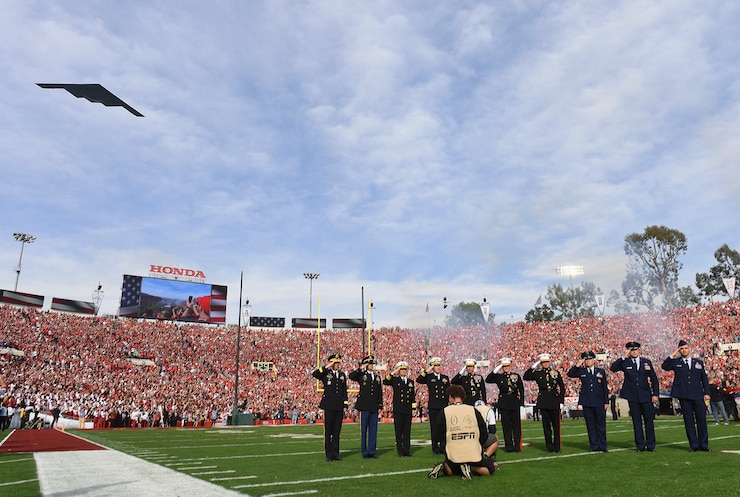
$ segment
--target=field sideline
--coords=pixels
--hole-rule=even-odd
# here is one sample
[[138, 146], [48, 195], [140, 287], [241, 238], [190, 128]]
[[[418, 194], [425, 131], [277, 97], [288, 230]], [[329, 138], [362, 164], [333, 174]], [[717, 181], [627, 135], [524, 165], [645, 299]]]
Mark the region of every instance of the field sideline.
[[[587, 496], [687, 496], [736, 495], [739, 490], [735, 468], [740, 461], [740, 423], [709, 427], [711, 453], [689, 453], [682, 421], [678, 418], [662, 416], [656, 420], [658, 447], [655, 453], [635, 453], [630, 419], [607, 422], [610, 453], [590, 453], [583, 420], [564, 420], [563, 425], [563, 453], [553, 454], [545, 452], [541, 423], [532, 421], [523, 421], [524, 450], [518, 454], [499, 452], [499, 470], [491, 478], [477, 477], [467, 483], [456, 477], [443, 477], [430, 481], [425, 475], [440, 457], [432, 454], [428, 441], [428, 423], [415, 423], [412, 430], [413, 458], [399, 458], [395, 453], [392, 424], [380, 424], [377, 460], [363, 460], [359, 451], [359, 425], [346, 423], [342, 432], [342, 461], [328, 463], [323, 459], [322, 425], [295, 425], [194, 429], [161, 429], [78, 431], [69, 432], [114, 450], [88, 452], [88, 459], [102, 453], [125, 458], [112, 467], [91, 469], [105, 458], [75, 460], [90, 477], [82, 480], [76, 495], [106, 495], [126, 497], [113, 481], [113, 474], [120, 478], [124, 470], [146, 472], [155, 467], [165, 474], [196, 483], [192, 477], [223, 489], [212, 495], [248, 495], [257, 497], [299, 495], [338, 496], [359, 493], [366, 496], [399, 496], [458, 495], [462, 492], [515, 496], [550, 495]], [[35, 497], [42, 495], [36, 462], [31, 454], [2, 454], [0, 458], [0, 494]], [[138, 488], [136, 496], [198, 495], [197, 491], [166, 493], [155, 483], [143, 490]], [[44, 455], [62, 462], [76, 453]], [[71, 495], [51, 491], [43, 495]], [[142, 469], [131, 469], [141, 463]]]

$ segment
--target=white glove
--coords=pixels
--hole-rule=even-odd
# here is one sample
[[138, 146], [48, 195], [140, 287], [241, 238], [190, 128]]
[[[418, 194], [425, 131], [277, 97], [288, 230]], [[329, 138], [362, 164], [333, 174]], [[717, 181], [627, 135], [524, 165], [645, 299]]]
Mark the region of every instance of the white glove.
[[536, 369], [540, 364], [539, 360], [532, 364], [531, 369]]
[[460, 371], [459, 374], [462, 375], [467, 375], [467, 366], [463, 366]]
[[560, 410], [562, 411], [564, 407], [564, 405], [565, 404], [561, 403], [559, 405]]
[[496, 373], [497, 373], [501, 370], [503, 366], [501, 365], [499, 365], [495, 368], [494, 368], [493, 372]]

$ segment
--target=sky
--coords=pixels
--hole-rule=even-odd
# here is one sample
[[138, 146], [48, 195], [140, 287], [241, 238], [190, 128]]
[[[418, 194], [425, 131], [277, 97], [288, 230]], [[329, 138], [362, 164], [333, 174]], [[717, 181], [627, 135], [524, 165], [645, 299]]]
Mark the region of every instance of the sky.
[[[117, 313], [123, 274], [148, 276], [151, 264], [203, 271], [208, 283], [228, 286], [227, 322], [237, 323], [240, 284], [254, 316], [358, 318], [373, 301], [372, 326], [426, 327], [444, 323], [443, 302], [489, 302], [498, 322], [519, 321], [551, 284], [570, 284], [555, 268], [569, 264], [584, 266], [572, 283], [593, 282], [606, 293], [619, 289], [625, 274], [624, 236], [657, 224], [681, 231], [688, 238], [679, 284], [686, 286], [716, 263], [713, 254], [723, 243], [740, 250], [737, 214], [740, 203], [740, 44], [737, 40], [740, 4], [723, 0], [662, 0], [593, 2], [517, 0], [434, 2], [420, 1], [180, 0], [80, 1], [0, 0], [0, 170], [2, 177], [0, 236], [0, 289], [14, 289], [21, 246], [13, 232], [33, 234], [37, 241], [24, 246], [18, 291], [62, 298], [88, 300], [99, 283], [105, 292], [101, 313]], [[40, 89], [35, 83], [100, 83], [146, 117], [76, 98], [62, 89]], [[303, 276], [308, 272], [320, 274], [312, 283]]]

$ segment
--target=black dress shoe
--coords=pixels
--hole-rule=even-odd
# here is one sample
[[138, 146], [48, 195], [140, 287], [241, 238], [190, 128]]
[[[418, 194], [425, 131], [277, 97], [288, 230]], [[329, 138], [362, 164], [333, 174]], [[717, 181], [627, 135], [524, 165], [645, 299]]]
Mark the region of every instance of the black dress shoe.
[[329, 457], [327, 457], [326, 460], [328, 462], [332, 462], [333, 459]]
[[645, 448], [636, 448], [636, 450], [635, 448], [636, 452], [642, 452], [646, 450]]
[[376, 454], [371, 454], [366, 457], [373, 459], [377, 459], [377, 458]]
[[711, 451], [711, 449], [707, 447], [708, 448], [703, 448], [699, 449], [702, 451], [709, 452]]
[[335, 456], [333, 459], [333, 460], [340, 461], [343, 459], [339, 456]]
[[691, 448], [690, 447], [689, 452], [696, 452], [700, 449]]

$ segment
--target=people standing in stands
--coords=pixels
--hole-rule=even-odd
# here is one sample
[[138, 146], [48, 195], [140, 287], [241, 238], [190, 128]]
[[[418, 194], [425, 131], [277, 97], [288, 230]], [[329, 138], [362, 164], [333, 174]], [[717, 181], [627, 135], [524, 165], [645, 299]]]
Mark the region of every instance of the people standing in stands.
[[565, 389], [562, 375], [551, 367], [551, 354], [541, 354], [533, 365], [525, 371], [523, 377], [525, 381], [536, 381], [539, 390], [536, 405], [542, 418], [543, 429], [547, 452], [561, 452], [561, 411], [563, 406]]
[[410, 457], [411, 428], [413, 413], [416, 408], [415, 387], [413, 380], [408, 377], [408, 363], [405, 361], [400, 361], [392, 372], [388, 372], [383, 382], [384, 385], [392, 386], [393, 392], [393, 414], [396, 445], [396, 449], [399, 457]]
[[476, 401], [481, 400], [487, 404], [487, 399], [485, 383], [483, 377], [475, 372], [477, 361], [468, 357], [459, 373], [452, 378], [451, 383], [461, 385], [467, 394], [463, 402], [474, 407]]
[[341, 357], [338, 353], [333, 353], [327, 359], [327, 364], [321, 366], [313, 372], [312, 376], [323, 383], [323, 394], [319, 407], [324, 410], [324, 450], [327, 463], [328, 462], [341, 460], [340, 451], [340, 435], [343, 419], [344, 409], [348, 407], [347, 378], [344, 372], [340, 371]]
[[359, 393], [354, 407], [360, 412], [361, 442], [361, 451], [363, 458], [376, 458], [377, 433], [379, 418], [379, 412], [382, 407], [382, 384], [381, 375], [374, 372], [374, 367], [377, 362], [371, 354], [362, 359], [360, 367], [349, 373], [349, 379], [359, 383]]
[[569, 369], [567, 376], [571, 378], [579, 378], [581, 382], [578, 405], [582, 406], [589, 440], [590, 450], [596, 452], [608, 452], [606, 432], [606, 412], [609, 403], [606, 371], [595, 366], [596, 354], [590, 350], [581, 354], [581, 361]]
[[448, 399], [447, 390], [450, 385], [449, 377], [441, 372], [441, 357], [433, 357], [430, 361], [428, 369], [422, 369], [416, 380], [417, 383], [426, 385], [428, 389], [428, 408], [431, 436], [432, 450], [434, 454], [444, 454], [444, 433], [441, 426], [438, 422], [438, 417], [442, 415], [444, 409], [448, 404]]
[[691, 357], [689, 344], [684, 340], [680, 340], [677, 349], [662, 362], [662, 370], [674, 372], [674, 379], [671, 391], [671, 397], [678, 399], [682, 414], [690, 452], [703, 451], [710, 451], [708, 444], [708, 433], [706, 421], [706, 412], [710, 399], [710, 390], [707, 374], [703, 362], [699, 359]]
[[623, 358], [619, 358], [612, 363], [609, 369], [613, 372], [623, 372], [624, 376], [623, 383], [620, 393], [620, 397], [628, 401], [631, 419], [632, 419], [636, 451], [655, 451], [656, 443], [654, 426], [655, 406], [659, 399], [659, 381], [652, 363], [649, 359], [640, 356], [640, 343], [633, 341], [626, 343], [627, 355]]
[[485, 382], [497, 385], [499, 391], [497, 407], [500, 414], [506, 452], [519, 452], [521, 448], [521, 408], [524, 404], [524, 387], [522, 377], [517, 373], [512, 371], [512, 359], [505, 357], [500, 359], [499, 364], [486, 378]]

